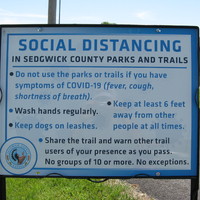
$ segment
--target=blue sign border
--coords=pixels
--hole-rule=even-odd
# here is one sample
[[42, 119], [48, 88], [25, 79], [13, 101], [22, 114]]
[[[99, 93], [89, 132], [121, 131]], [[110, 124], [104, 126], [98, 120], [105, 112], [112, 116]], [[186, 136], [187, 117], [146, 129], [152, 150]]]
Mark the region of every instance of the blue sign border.
[[[191, 37], [192, 73], [192, 86], [191, 90], [192, 106], [192, 125], [191, 158], [191, 170], [158, 170], [142, 170], [120, 169], [92, 169], [74, 169], [66, 168], [68, 169], [52, 168], [35, 168], [31, 171], [44, 171], [39, 175], [35, 175], [40, 177], [55, 173], [67, 177], [132, 177], [142, 176], [147, 177], [192, 177], [198, 175], [198, 151], [199, 147], [198, 138], [198, 130], [199, 132], [198, 123], [198, 108], [197, 104], [198, 84], [198, 70], [199, 57], [198, 53], [199, 43], [198, 44], [199, 31], [198, 27], [194, 27], [152, 26], [131, 26], [113, 25], [109, 26], [95, 25], [78, 25], [54, 26], [37, 25], [32, 26], [28, 25], [20, 26], [1, 26], [1, 28], [14, 28], [18, 29], [22, 27], [27, 28], [32, 27], [52, 28], [51, 33], [53, 35], [62, 35], [56, 31], [58, 27], [60, 31], [68, 29], [68, 31], [77, 32], [77, 35], [88, 35], [89, 32], [91, 36], [92, 35], [97, 35], [130, 34], [159, 34], [157, 35], [165, 34], [190, 35]], [[8, 107], [7, 109], [8, 87], [8, 55], [9, 49], [7, 48], [6, 69], [6, 114], [5, 112], [6, 120], [7, 125], [7, 115]], [[9, 46], [9, 37], [16, 35], [44, 35], [41, 33], [36, 34], [26, 33], [23, 34], [19, 33], [11, 33], [7, 35], [7, 47]], [[7, 137], [7, 126], [5, 126], [6, 140], [10, 140]], [[33, 176], [30, 172], [25, 175], [28, 176]], [[51, 35], [49, 34], [44, 34], [47, 35]]]

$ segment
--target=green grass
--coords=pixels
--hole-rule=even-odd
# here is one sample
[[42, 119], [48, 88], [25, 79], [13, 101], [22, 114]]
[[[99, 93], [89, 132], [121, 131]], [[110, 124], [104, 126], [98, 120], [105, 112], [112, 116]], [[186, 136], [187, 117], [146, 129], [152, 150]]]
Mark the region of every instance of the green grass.
[[56, 178], [30, 179], [32, 178], [6, 178], [7, 196], [7, 200], [66, 200], [135, 200], [126, 194], [126, 187], [121, 185], [111, 185], [103, 183], [92, 183], [87, 180]]

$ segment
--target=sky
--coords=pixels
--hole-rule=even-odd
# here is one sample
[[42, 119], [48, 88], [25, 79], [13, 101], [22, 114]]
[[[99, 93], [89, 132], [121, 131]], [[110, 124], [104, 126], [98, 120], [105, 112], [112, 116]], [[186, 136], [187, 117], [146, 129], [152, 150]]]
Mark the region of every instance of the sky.
[[[87, 0], [61, 0], [61, 24], [99, 24], [106, 21], [107, 22], [119, 24], [144, 25], [191, 25], [200, 26], [200, 0], [136, 0]], [[48, 18], [48, 0], [0, 0], [0, 24], [47, 24]], [[59, 3], [59, 0], [56, 1]], [[58, 16], [57, 21], [58, 23]]]

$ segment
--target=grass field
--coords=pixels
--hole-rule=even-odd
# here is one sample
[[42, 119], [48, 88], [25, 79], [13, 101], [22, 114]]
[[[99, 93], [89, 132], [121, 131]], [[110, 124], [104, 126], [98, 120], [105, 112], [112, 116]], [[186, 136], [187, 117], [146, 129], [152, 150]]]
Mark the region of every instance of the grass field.
[[7, 200], [66, 200], [135, 200], [134, 198], [129, 196], [127, 191], [127, 187], [117, 184], [111, 186], [111, 185], [104, 183], [92, 183], [87, 180], [72, 179], [56, 178], [44, 178], [40, 179], [22, 178], [7, 178], [6, 182], [7, 192]]

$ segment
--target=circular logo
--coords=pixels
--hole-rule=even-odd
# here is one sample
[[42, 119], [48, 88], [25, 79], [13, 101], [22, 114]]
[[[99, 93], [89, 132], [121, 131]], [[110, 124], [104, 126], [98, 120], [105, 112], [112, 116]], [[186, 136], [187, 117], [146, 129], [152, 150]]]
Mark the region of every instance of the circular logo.
[[30, 163], [31, 159], [31, 153], [28, 147], [25, 145], [21, 143], [16, 143], [9, 146], [6, 152], [6, 161], [12, 168], [16, 169], [20, 169], [24, 168]]
[[31, 171], [34, 167], [37, 161], [37, 154], [35, 146], [28, 140], [24, 138], [20, 137], [16, 137], [8, 140], [4, 143], [1, 149], [1, 154], [0, 152], [2, 166], [3, 166], [6, 171], [12, 174], [15, 174], [20, 175], [25, 174]]

